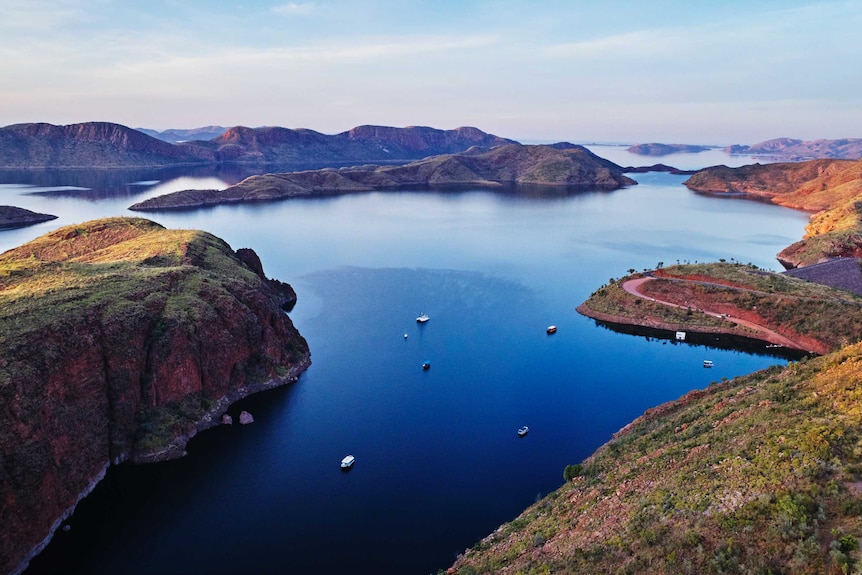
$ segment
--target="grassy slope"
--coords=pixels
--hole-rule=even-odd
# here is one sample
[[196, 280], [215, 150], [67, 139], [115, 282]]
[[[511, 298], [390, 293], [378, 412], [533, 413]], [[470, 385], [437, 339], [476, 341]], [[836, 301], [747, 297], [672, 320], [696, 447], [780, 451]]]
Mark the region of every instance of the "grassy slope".
[[[124, 325], [130, 332], [155, 321], [149, 339], [158, 339], [169, 326], [189, 325], [206, 320], [220, 300], [234, 301], [237, 293], [251, 293], [258, 289], [260, 278], [237, 260], [229, 246], [213, 235], [191, 230], [167, 230], [148, 219], [110, 218], [75, 226], [65, 227], [0, 255], [0, 344], [8, 361], [0, 362], [0, 391], [15, 381], [29, 381], [38, 376], [34, 361], [21, 360], [31, 355], [34, 336], [41, 340], [39, 361], [62, 360], [62, 350], [52, 350], [53, 343], [44, 339], [45, 334], [75, 333], [77, 326], [97, 323], [122, 331]], [[188, 431], [209, 406], [207, 398], [198, 398], [189, 405], [154, 406], [143, 413], [136, 449], [140, 452], [159, 451], [179, 433]], [[305, 344], [297, 341], [297, 361]], [[95, 334], [80, 334], [76, 337], [91, 337]]]
[[862, 344], [855, 344], [831, 355], [771, 369], [692, 393], [644, 414], [577, 468], [568, 468], [575, 478], [479, 543], [458, 560], [451, 571], [458, 574], [487, 573], [838, 573], [854, 571], [859, 558], [858, 539], [862, 534], [862, 498], [859, 493], [862, 472]]

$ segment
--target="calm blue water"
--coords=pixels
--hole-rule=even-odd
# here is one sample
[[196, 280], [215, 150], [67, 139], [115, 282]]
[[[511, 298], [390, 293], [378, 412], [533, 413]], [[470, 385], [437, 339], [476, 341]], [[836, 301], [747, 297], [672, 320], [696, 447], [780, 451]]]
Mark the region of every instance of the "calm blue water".
[[[70, 532], [60, 532], [27, 573], [145, 574], [228, 573], [432, 573], [449, 565], [459, 553], [562, 483], [564, 465], [579, 462], [643, 410], [715, 382], [784, 361], [780, 358], [617, 333], [577, 314], [574, 308], [607, 279], [664, 262], [735, 259], [778, 270], [774, 254], [802, 236], [807, 215], [765, 204], [697, 196], [681, 186], [684, 176], [641, 174], [633, 188], [539, 199], [480, 191], [379, 193], [148, 215], [166, 226], [207, 229], [237, 247], [254, 247], [268, 275], [293, 284], [300, 299], [291, 316], [311, 346], [313, 366], [295, 385], [247, 399], [230, 410], [248, 409], [255, 417], [254, 425], [217, 428], [194, 438], [185, 459], [151, 466], [115, 468], [72, 518]], [[0, 250], [12, 247], [59, 226], [107, 215], [133, 215], [125, 207], [149, 196], [189, 187], [223, 187], [233, 180], [223, 174], [136, 173], [130, 176], [59, 173], [51, 176], [8, 174], [0, 188], [0, 202], [60, 215], [56, 222], [0, 233]], [[341, 473], [338, 462], [350, 452], [358, 458], [352, 472]], [[432, 316], [423, 326], [413, 320], [422, 311]], [[530, 435], [518, 439], [516, 429], [528, 424]], [[614, 159], [629, 166], [653, 161]], [[716, 362], [712, 370], [701, 368], [705, 357]], [[550, 323], [560, 328], [554, 336], [544, 333]]]

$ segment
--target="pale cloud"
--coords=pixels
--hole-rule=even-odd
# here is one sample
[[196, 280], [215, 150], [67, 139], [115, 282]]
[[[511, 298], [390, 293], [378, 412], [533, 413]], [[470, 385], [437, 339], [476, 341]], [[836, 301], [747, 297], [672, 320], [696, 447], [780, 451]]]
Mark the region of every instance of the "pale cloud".
[[275, 14], [283, 16], [304, 15], [310, 14], [314, 11], [315, 7], [314, 3], [306, 2], [291, 2], [285, 4], [273, 7], [271, 11]]

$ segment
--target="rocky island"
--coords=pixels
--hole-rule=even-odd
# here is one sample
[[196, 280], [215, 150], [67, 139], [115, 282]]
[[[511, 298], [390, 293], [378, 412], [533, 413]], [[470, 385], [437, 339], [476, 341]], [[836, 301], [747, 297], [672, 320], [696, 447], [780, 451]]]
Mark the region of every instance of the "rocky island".
[[640, 155], [653, 156], [662, 156], [677, 153], [697, 153], [713, 149], [708, 146], [699, 145], [681, 144], [645, 143], [631, 146], [627, 148], [628, 152]]
[[539, 146], [511, 144], [489, 150], [475, 149], [465, 153], [435, 156], [401, 166], [369, 166], [253, 176], [223, 190], [186, 190], [160, 196], [132, 205], [129, 209], [137, 211], [187, 209], [220, 204], [270, 200], [317, 195], [338, 194], [435, 186], [468, 185], [498, 189], [515, 186], [544, 186], [573, 189], [616, 189], [637, 182], [623, 175], [622, 168], [611, 162], [600, 158], [581, 146]]
[[64, 227], [0, 255], [0, 345], [4, 351], [0, 366], [0, 405], [4, 406], [4, 423], [0, 428], [0, 490], [2, 534], [0, 541], [0, 573], [19, 572], [112, 465], [127, 460], [143, 462], [182, 456], [185, 442], [198, 431], [217, 424], [230, 403], [257, 391], [292, 382], [310, 364], [308, 346], [283, 310], [296, 300], [291, 287], [265, 277], [258, 256], [248, 249], [234, 250], [219, 238], [200, 231], [168, 230], [146, 219], [113, 218]]
[[56, 219], [55, 215], [37, 213], [27, 209], [11, 206], [0, 206], [0, 229], [22, 227]]

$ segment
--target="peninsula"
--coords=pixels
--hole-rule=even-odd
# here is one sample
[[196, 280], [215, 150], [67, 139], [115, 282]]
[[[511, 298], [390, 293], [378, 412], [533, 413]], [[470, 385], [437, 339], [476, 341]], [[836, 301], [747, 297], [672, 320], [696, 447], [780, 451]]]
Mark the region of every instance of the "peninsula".
[[631, 153], [649, 156], [662, 156], [677, 153], [698, 153], [712, 149], [711, 147], [701, 145], [679, 144], [647, 143], [630, 146], [627, 150]]
[[498, 189], [516, 186], [548, 186], [573, 189], [614, 189], [637, 183], [624, 175], [622, 168], [580, 146], [570, 145], [541, 146], [510, 144], [489, 150], [474, 149], [465, 153], [435, 156], [401, 166], [368, 166], [252, 176], [224, 190], [186, 190], [160, 196], [132, 205], [129, 209], [139, 211], [185, 209], [221, 204], [270, 200], [317, 195], [338, 194], [435, 186], [468, 185]]
[[168, 230], [153, 222], [135, 218], [112, 218], [64, 227], [0, 255], [0, 405], [4, 405], [4, 425], [0, 426], [0, 457], [4, 479], [0, 483], [0, 521], [4, 535], [0, 540], [0, 573], [19, 572], [112, 465], [127, 460], [145, 462], [183, 456], [186, 441], [197, 432], [215, 424], [233, 401], [257, 391], [292, 382], [310, 363], [308, 346], [283, 310], [296, 300], [291, 286], [266, 278], [257, 255], [250, 249], [232, 250], [224, 241], [201, 231]]

